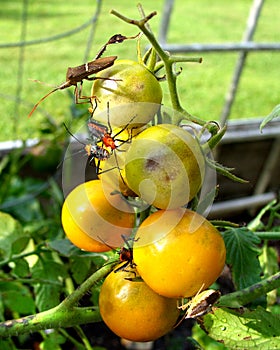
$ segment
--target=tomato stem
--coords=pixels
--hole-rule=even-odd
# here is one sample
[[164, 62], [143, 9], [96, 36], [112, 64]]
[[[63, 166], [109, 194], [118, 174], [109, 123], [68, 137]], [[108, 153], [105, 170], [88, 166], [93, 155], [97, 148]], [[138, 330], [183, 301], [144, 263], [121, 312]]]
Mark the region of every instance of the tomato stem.
[[58, 305], [52, 309], [18, 319], [7, 321], [0, 323], [0, 337], [18, 336], [20, 334], [35, 332], [40, 330], [54, 328], [52, 329], [60, 328], [61, 326], [65, 327], [78, 326], [76, 325], [102, 321], [101, 320], [101, 316], [97, 307], [78, 307], [76, 306], [78, 302], [92, 287], [97, 281], [105, 277], [120, 260], [115, 258], [110, 261], [109, 263], [98, 270], [93, 274], [72, 293]]
[[234, 308], [238, 308], [247, 304], [262, 296], [275, 289], [280, 287], [280, 272], [279, 272], [257, 283], [242, 290], [238, 291], [228, 294], [222, 296], [217, 304], [219, 306], [224, 306]]
[[163, 50], [155, 37], [151, 31], [147, 28], [146, 24], [150, 19], [156, 15], [155, 11], [140, 20], [136, 20], [130, 19], [126, 17], [114, 10], [112, 10], [109, 12], [127, 23], [135, 25], [143, 32], [160, 58], [163, 62], [165, 67], [166, 73], [166, 77], [172, 105], [173, 109], [179, 112], [174, 114], [173, 123], [178, 126], [182, 120], [186, 119], [192, 122], [202, 126], [206, 124], [205, 121], [194, 116], [189, 113], [181, 106], [178, 95], [176, 82], [178, 74], [173, 72], [173, 67], [174, 63], [181, 62], [192, 62], [201, 63], [203, 59], [199, 58], [192, 58], [171, 56]]

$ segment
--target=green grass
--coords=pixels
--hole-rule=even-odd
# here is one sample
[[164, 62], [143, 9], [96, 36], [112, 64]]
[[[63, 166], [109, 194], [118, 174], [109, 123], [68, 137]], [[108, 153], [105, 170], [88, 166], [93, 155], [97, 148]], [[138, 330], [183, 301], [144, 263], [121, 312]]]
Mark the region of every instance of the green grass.
[[[1, 49], [1, 80], [0, 95], [1, 101], [0, 140], [36, 137], [47, 113], [59, 122], [69, 120], [70, 113], [69, 106], [71, 101], [66, 91], [58, 91], [44, 101], [29, 120], [27, 116], [34, 103], [53, 87], [65, 81], [67, 66], [76, 66], [83, 63], [89, 32], [89, 28], [69, 37], [47, 43], [25, 47], [22, 95], [22, 102], [15, 108], [15, 98], [17, 83], [19, 48]], [[252, 0], [239, 0], [233, 1], [213, 0], [210, 7], [207, 0], [188, 1], [176, 0], [167, 40], [173, 43], [185, 43], [202, 42], [206, 43], [237, 42], [241, 40]], [[203, 64], [184, 64], [183, 71], [177, 81], [183, 106], [190, 112], [202, 118], [218, 120], [223, 106], [225, 95], [228, 89], [238, 53], [203, 54]], [[246, 67], [243, 74], [235, 103], [232, 110], [231, 118], [243, 118], [267, 115], [279, 101], [279, 53], [260, 52], [249, 54]], [[97, 8], [94, 0], [73, 1], [49, 0], [42, 1], [30, 0], [28, 9], [27, 40], [43, 38], [67, 31], [79, 26], [90, 18]], [[137, 34], [136, 28], [126, 24], [109, 14], [109, 10], [113, 8], [128, 16], [138, 18], [137, 1], [125, 0], [119, 1], [107, 0], [102, 3], [102, 10], [99, 17], [89, 58], [93, 58], [98, 50], [110, 36], [116, 33], [127, 35]], [[20, 39], [22, 8], [22, 1], [15, 0], [2, 2], [0, 27], [1, 43], [16, 42]], [[255, 36], [257, 41], [279, 41], [279, 21], [278, 0], [271, 0], [265, 3]], [[122, 44], [108, 47], [107, 54], [136, 60], [136, 41], [127, 41]], [[150, 23], [155, 33], [157, 33], [163, 6], [163, 0], [142, 0], [146, 13], [155, 10], [159, 13]], [[164, 82], [165, 103], [169, 104], [166, 86]], [[37, 79], [49, 85], [38, 84], [28, 79]], [[85, 89], [89, 89], [91, 84], [84, 82]]]

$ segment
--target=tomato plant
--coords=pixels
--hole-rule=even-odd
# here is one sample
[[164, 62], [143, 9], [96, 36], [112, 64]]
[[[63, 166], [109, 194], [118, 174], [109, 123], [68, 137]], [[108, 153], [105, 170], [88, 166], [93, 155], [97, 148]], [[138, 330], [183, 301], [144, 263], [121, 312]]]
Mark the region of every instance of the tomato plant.
[[[60, 328], [75, 327], [86, 348], [91, 348], [80, 325], [104, 321], [117, 336], [136, 341], [154, 340], [172, 331], [182, 308], [182, 318], [199, 318], [199, 325], [214, 339], [223, 342], [229, 348], [256, 348], [265, 344], [271, 348], [279, 347], [280, 339], [277, 315], [273, 315], [277, 309], [277, 294], [267, 294], [280, 286], [280, 277], [275, 250], [268, 246], [267, 240], [279, 238], [279, 228], [273, 233], [272, 225], [279, 217], [280, 205], [274, 200], [246, 227], [220, 220], [212, 223], [200, 214], [216, 191], [216, 184], [205, 194], [204, 203], [199, 203], [199, 196], [207, 179], [209, 167], [234, 180], [243, 181], [230, 173], [229, 169], [215, 162], [209, 155], [224, 135], [226, 128], [221, 128], [216, 121], [206, 122], [190, 114], [182, 107], [176, 85], [178, 74], [174, 64], [186, 62], [201, 62], [201, 58], [191, 58], [171, 55], [163, 50], [146, 24], [157, 13], [153, 12], [140, 20], [131, 20], [112, 10], [120, 19], [139, 28], [153, 46], [144, 56], [139, 55], [139, 62], [119, 60], [107, 70], [102, 70], [92, 85], [91, 105], [92, 144], [107, 153], [104, 162], [97, 162], [100, 179], [88, 181], [77, 186], [67, 195], [61, 208], [51, 204], [48, 209], [56, 209], [56, 217], [61, 212], [61, 227], [54, 233], [49, 221], [41, 214], [34, 214], [42, 204], [37, 201], [13, 209], [12, 214], [24, 219], [24, 227], [7, 214], [1, 214], [0, 263], [2, 267], [0, 286], [1, 319], [0, 336], [7, 337], [51, 328], [55, 333], [49, 342], [64, 343], [71, 338]], [[167, 81], [171, 111], [167, 113], [162, 106], [162, 92], [158, 74]], [[1, 174], [4, 184], [0, 191], [2, 200], [8, 192], [7, 209], [14, 198], [15, 192], [9, 193], [9, 178]], [[230, 294], [223, 290], [219, 278], [225, 264], [230, 276]], [[0, 347], [13, 348], [13, 344], [0, 342]], [[37, 186], [26, 183], [26, 192]], [[107, 250], [118, 248], [119, 256]], [[53, 200], [58, 191], [52, 191], [49, 199]], [[189, 299], [177, 304], [177, 298]], [[98, 133], [96, 120], [102, 124]], [[15, 167], [11, 167], [11, 174], [15, 174]], [[25, 217], [32, 217], [32, 225]], [[0, 169], [6, 169], [4, 160]], [[18, 190], [18, 177], [14, 182]], [[14, 319], [4, 322], [7, 316]], [[43, 340], [42, 348], [47, 346]], [[264, 215], [269, 217], [262, 221]]]

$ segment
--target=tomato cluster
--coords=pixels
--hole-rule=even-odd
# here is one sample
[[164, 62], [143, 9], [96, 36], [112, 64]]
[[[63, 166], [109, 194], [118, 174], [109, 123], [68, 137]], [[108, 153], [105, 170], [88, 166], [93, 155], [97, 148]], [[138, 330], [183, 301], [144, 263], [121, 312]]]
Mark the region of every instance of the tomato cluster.
[[[195, 295], [199, 290], [208, 288], [217, 279], [223, 268], [225, 261], [225, 246], [221, 235], [211, 223], [199, 214], [184, 207], [197, 195], [203, 183], [205, 171], [205, 158], [198, 141], [191, 133], [180, 127], [168, 123], [151, 126], [149, 123], [160, 108], [162, 93], [160, 85], [155, 76], [144, 66], [131, 61], [116, 61], [113, 67], [102, 71], [92, 87], [92, 94], [98, 102], [94, 115], [96, 121], [104, 125], [110, 124], [110, 137], [113, 137], [114, 148], [101, 139], [98, 146], [106, 149], [111, 155], [98, 162], [100, 168], [99, 179], [85, 183], [77, 187], [66, 197], [62, 211], [62, 223], [66, 234], [73, 243], [82, 249], [95, 252], [105, 251], [123, 245], [123, 237], [131, 237], [134, 227], [138, 225], [135, 236], [131, 239], [133, 258], [125, 267], [118, 267], [107, 276], [101, 288], [99, 303], [101, 316], [106, 324], [119, 336], [134, 341], [144, 341], [153, 340], [167, 333], [176, 323], [179, 313], [176, 299]], [[139, 224], [140, 211], [150, 206], [154, 211]], [[131, 197], [136, 197], [132, 202]]]

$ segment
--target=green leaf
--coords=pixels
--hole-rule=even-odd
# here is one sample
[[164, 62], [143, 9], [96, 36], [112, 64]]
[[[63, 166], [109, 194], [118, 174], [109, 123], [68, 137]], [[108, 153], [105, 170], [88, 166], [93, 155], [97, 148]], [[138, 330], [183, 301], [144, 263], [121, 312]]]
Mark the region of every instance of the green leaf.
[[76, 256], [74, 255], [79, 255], [84, 252], [83, 251], [75, 246], [67, 239], [58, 239], [48, 242], [48, 246], [52, 249], [59, 253], [61, 255], [67, 257]]
[[9, 192], [7, 196], [1, 205], [1, 209], [9, 213], [23, 222], [28, 222], [34, 220], [38, 220], [43, 218], [41, 207], [38, 197], [38, 195], [42, 193], [47, 188], [48, 184], [45, 182], [37, 180], [30, 178], [25, 178], [23, 179], [18, 176], [13, 176], [11, 180], [9, 188]]
[[10, 310], [10, 311], [25, 315], [31, 314], [35, 313], [35, 306], [33, 298], [29, 289], [25, 286], [16, 282], [0, 282], [0, 293], [3, 299], [4, 306]]
[[1, 291], [1, 286], [0, 288], [0, 322], [6, 321], [5, 320], [5, 315], [4, 317], [5, 310], [3, 297]]
[[51, 331], [53, 332], [49, 333], [45, 340], [40, 344], [40, 349], [45, 350], [60, 350], [62, 349], [60, 345], [65, 343], [66, 342], [66, 338], [62, 335], [60, 334], [56, 331]]
[[[195, 340], [197, 344], [201, 345], [199, 346], [197, 345], [194, 349], [202, 350], [206, 349], [217, 350], [226, 350], [229, 348], [226, 348], [223, 344], [218, 342], [206, 334], [199, 326], [199, 324], [195, 324], [193, 328], [192, 329], [192, 336], [193, 340]], [[193, 345], [195, 344], [190, 343]], [[189, 340], [189, 338], [186, 339]]]
[[266, 125], [267, 124], [272, 120], [278, 117], [280, 117], [280, 104], [278, 104], [272, 111], [269, 115], [265, 117], [260, 126], [260, 131], [262, 132], [263, 129]]
[[47, 259], [43, 261], [39, 259], [32, 269], [32, 275], [33, 279], [38, 279], [39, 283], [35, 285], [34, 289], [36, 297], [36, 304], [39, 310], [42, 311], [47, 310], [59, 304], [60, 300], [60, 295], [63, 290], [63, 280], [67, 275], [66, 271], [65, 266], [54, 261]]
[[280, 315], [275, 315], [258, 306], [257, 310], [251, 311], [247, 311], [238, 313], [234, 311], [227, 309], [214, 308], [212, 313], [207, 314], [203, 318], [201, 325], [211, 338], [223, 343], [228, 349], [253, 350], [257, 349], [268, 350], [280, 348]]
[[69, 258], [72, 257], [78, 257], [93, 258], [97, 259], [98, 257], [102, 264], [103, 263], [107, 261], [108, 261], [108, 257], [109, 253], [108, 252], [104, 253], [100, 253], [88, 252], [82, 250], [71, 243], [69, 239], [56, 239], [49, 242], [48, 241], [48, 246], [52, 249], [59, 253], [61, 255]]
[[24, 259], [19, 259], [15, 261], [15, 266], [12, 271], [13, 274], [18, 277], [21, 278], [28, 276], [30, 273], [29, 265], [27, 261]]
[[0, 212], [0, 260], [6, 260], [10, 259], [13, 253], [17, 254], [21, 252], [26, 246], [30, 237], [23, 231], [21, 224], [10, 215], [2, 212]]
[[72, 275], [77, 284], [81, 284], [86, 278], [88, 276], [91, 265], [91, 261], [88, 259], [80, 259], [76, 258], [72, 263], [71, 265], [71, 269]]
[[260, 263], [258, 259], [258, 255], [260, 254], [260, 250], [256, 245], [260, 243], [260, 239], [251, 231], [246, 228], [232, 228], [225, 231], [223, 235], [226, 247], [227, 255], [227, 264], [231, 265], [232, 271], [232, 275], [234, 283], [237, 289], [242, 289], [247, 287], [255, 283], [260, 281], [261, 270]]
[[13, 343], [12, 339], [0, 339], [0, 349], [3, 350], [17, 350], [16, 346]]

